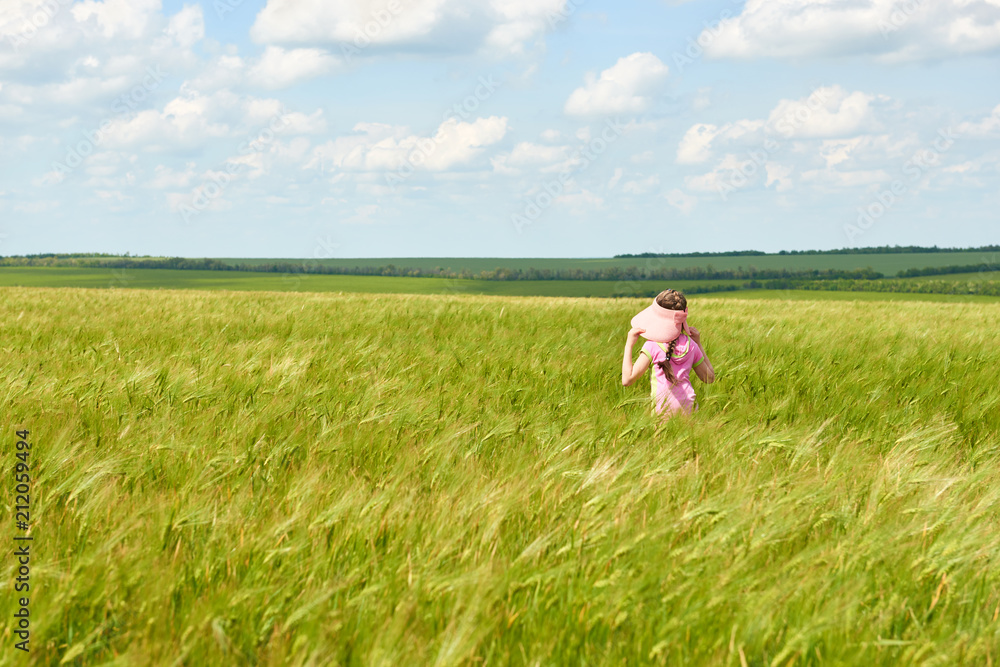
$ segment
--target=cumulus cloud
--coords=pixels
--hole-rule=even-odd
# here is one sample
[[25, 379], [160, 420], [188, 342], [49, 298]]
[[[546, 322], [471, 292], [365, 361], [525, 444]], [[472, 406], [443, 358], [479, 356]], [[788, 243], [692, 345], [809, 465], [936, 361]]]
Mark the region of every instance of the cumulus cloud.
[[678, 144], [677, 160], [679, 164], [714, 163], [709, 172], [686, 176], [685, 185], [691, 191], [716, 191], [726, 200], [728, 194], [752, 185], [784, 192], [802, 182], [826, 193], [873, 183], [886, 176], [885, 166], [888, 160], [901, 165], [922, 145], [916, 132], [896, 126], [900, 118], [891, 98], [857, 91], [849, 92], [838, 86], [817, 88], [809, 97], [778, 102], [766, 119], [746, 119], [722, 125], [696, 124], [690, 128]]
[[329, 3], [325, 0], [269, 0], [259, 13], [251, 30], [252, 39], [261, 43], [291, 45], [336, 45], [344, 57], [391, 50], [451, 50], [461, 52], [483, 51], [495, 56], [520, 55], [563, 19], [566, 0], [355, 0]]
[[[851, 139], [855, 144], [834, 141], [823, 145], [819, 152], [830, 151], [830, 159], [836, 159], [837, 149], [846, 156], [862, 140], [858, 137], [881, 127], [873, 102], [888, 102], [889, 98], [869, 94], [859, 91], [849, 92], [838, 86], [819, 87], [805, 98], [780, 100], [765, 120], [761, 119], [743, 119], [721, 125], [698, 123], [689, 128], [678, 144], [676, 162], [680, 164], [699, 164], [711, 161], [720, 150], [730, 153], [735, 149], [751, 150], [763, 148], [769, 141], [776, 146], [787, 140], [818, 139]], [[879, 148], [889, 150], [889, 145], [884, 143]]]
[[816, 56], [873, 55], [887, 61], [930, 59], [994, 51], [1000, 48], [1000, 0], [858, 0], [850, 3], [840, 0], [748, 0], [739, 15], [723, 21], [719, 27], [705, 33], [698, 39], [707, 45], [705, 51], [710, 57], [743, 59], [760, 57], [793, 58]]
[[571, 150], [568, 145], [547, 145], [530, 142], [520, 142], [509, 153], [505, 153], [495, 156], [491, 161], [494, 169], [497, 173], [510, 174], [518, 174], [523, 168], [535, 168], [543, 172], [561, 171], [570, 158]]
[[712, 144], [716, 139], [735, 140], [747, 135], [755, 133], [764, 126], [764, 121], [756, 120], [740, 120], [720, 127], [712, 124], [697, 124], [688, 129], [678, 146], [677, 159], [678, 164], [693, 164], [708, 161], [712, 155]]
[[170, 18], [165, 34], [182, 47], [189, 48], [204, 38], [205, 30], [203, 12], [200, 5], [185, 5], [182, 10]]
[[165, 104], [162, 109], [146, 109], [134, 114], [117, 117], [109, 121], [101, 131], [101, 144], [111, 148], [141, 150], [148, 152], [182, 152], [201, 146], [214, 139], [225, 138], [253, 140], [259, 133], [290, 135], [322, 133], [327, 129], [321, 109], [309, 114], [288, 111], [279, 100], [242, 96], [223, 90], [210, 95], [193, 92], [176, 97]]
[[204, 96], [175, 98], [166, 104], [163, 110], [149, 109], [141, 111], [133, 116], [114, 119], [106, 133], [105, 145], [113, 148], [128, 149], [169, 150], [175, 148], [181, 149], [199, 145], [211, 138], [230, 135], [230, 126], [219, 119], [219, 100]]
[[875, 121], [871, 103], [877, 97], [858, 91], [849, 93], [839, 86], [819, 87], [808, 97], [796, 100], [781, 100], [769, 117], [768, 124], [777, 132], [787, 138], [813, 138], [847, 136], [865, 130], [873, 129]]
[[322, 49], [312, 48], [303, 48], [287, 50], [276, 46], [268, 46], [259, 60], [249, 70], [248, 75], [250, 82], [268, 89], [284, 88], [297, 82], [331, 72], [338, 66], [340, 60]]
[[565, 105], [565, 113], [572, 115], [584, 115], [630, 113], [638, 113], [648, 109], [656, 92], [660, 89], [668, 74], [668, 68], [652, 53], [635, 53], [620, 59], [612, 67], [603, 71], [598, 78], [590, 74], [584, 86], [573, 91]]
[[0, 70], [7, 80], [18, 79], [31, 84], [43, 83], [67, 76], [73, 77], [86, 75], [111, 77], [136, 74], [151, 62], [174, 72], [194, 65], [198, 60], [191, 50], [205, 35], [203, 11], [199, 4], [187, 5], [169, 17], [162, 12], [160, 0], [87, 0], [73, 4], [67, 0], [4, 0], [0, 5]]
[[297, 83], [338, 71], [343, 64], [342, 59], [321, 48], [306, 48], [286, 49], [276, 46], [267, 46], [258, 58], [244, 58], [234, 54], [221, 54], [204, 63], [197, 74], [184, 83], [184, 90], [210, 93], [222, 89], [259, 89], [274, 90], [286, 88]]
[[[137, 39], [147, 34], [149, 26], [157, 19], [161, 8], [161, 0], [86, 0], [75, 4], [71, 8], [73, 17], [81, 24], [88, 24], [107, 38], [130, 39]], [[177, 23], [174, 27], [175, 31], [190, 30], [201, 18], [201, 7], [190, 8], [186, 7], [177, 18]]]
[[434, 171], [442, 171], [469, 164], [484, 152], [485, 148], [500, 141], [507, 133], [507, 117], [479, 118], [472, 122], [461, 122], [456, 119], [449, 119], [442, 123], [433, 136], [412, 135], [406, 128], [376, 123], [361, 123], [355, 126], [353, 134], [337, 138], [315, 148], [307, 167], [328, 170], [363, 171], [395, 171], [410, 165]]

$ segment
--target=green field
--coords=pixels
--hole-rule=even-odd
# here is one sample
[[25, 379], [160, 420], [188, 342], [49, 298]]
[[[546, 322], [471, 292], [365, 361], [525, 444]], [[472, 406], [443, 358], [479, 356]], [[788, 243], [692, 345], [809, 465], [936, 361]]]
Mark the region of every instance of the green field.
[[992, 281], [1000, 280], [1000, 269], [994, 269], [990, 271], [985, 270], [973, 273], [966, 273], [946, 274], [908, 278], [907, 280], [925, 281], [934, 280], [938, 280], [959, 282]]
[[[0, 267], [0, 287], [76, 287], [118, 289], [179, 289], [244, 291], [430, 294], [477, 294], [501, 296], [616, 297], [652, 293], [662, 289], [668, 284], [662, 281], [590, 281], [584, 280], [502, 281], [366, 276], [286, 274], [248, 272], [155, 269], [108, 269], [61, 267]], [[783, 290], [742, 290], [738, 292], [723, 291], [712, 297], [784, 299], [973, 302], [997, 302], [997, 296], [939, 295], [902, 293], [832, 292]], [[711, 281], [670, 281], [668, 286], [684, 291], [715, 289], [745, 282], [736, 280]]]
[[258, 265], [270, 263], [310, 264], [341, 267], [370, 267], [390, 265], [429, 270], [439, 267], [456, 271], [467, 269], [474, 272], [493, 270], [499, 268], [522, 269], [569, 269], [596, 270], [613, 267], [647, 267], [651, 269], [702, 267], [711, 266], [716, 269], [748, 268], [801, 270], [824, 269], [852, 270], [870, 268], [890, 276], [904, 269], [948, 266], [983, 265], [1000, 272], [1000, 257], [995, 253], [973, 252], [941, 252], [937, 253], [905, 253], [842, 255], [773, 255], [755, 256], [633, 259], [585, 258], [368, 258], [352, 259], [336, 258], [311, 260], [291, 259], [237, 258], [220, 258], [224, 263]]
[[[32, 664], [215, 665], [516, 664], [880, 665], [996, 663], [1000, 641], [1000, 304], [782, 301], [692, 297], [689, 309], [719, 376], [716, 384], [698, 387], [701, 411], [662, 423], [648, 413], [648, 385], [622, 389], [618, 376], [625, 330], [644, 300], [201, 291], [7, 288], [0, 289], [6, 441], [0, 472], [9, 529], [2, 577], [13, 590], [14, 429], [30, 428], [32, 489], [31, 638]], [[0, 596], [0, 665], [23, 664], [12, 648], [14, 594]]]
[[[468, 280], [425, 277], [416, 278], [371, 276], [290, 274], [230, 271], [151, 269], [108, 269], [65, 267], [0, 267], [0, 286], [29, 287], [73, 287], [135, 289], [193, 289], [216, 290], [433, 294], [454, 294], [459, 293], [519, 296], [608, 297], [662, 290], [663, 281], [587, 281], [583, 280], [507, 281]], [[672, 281], [671, 285], [678, 289], [739, 285], [743, 281], [720, 280], [716, 281]]]
[[762, 299], [772, 301], [853, 301], [874, 302], [879, 301], [902, 302], [906, 301], [944, 303], [1000, 303], [1000, 298], [994, 296], [978, 295], [960, 295], [924, 293], [912, 293], [806, 290], [773, 290], [751, 289], [732, 292], [707, 293], [695, 295], [700, 299]]

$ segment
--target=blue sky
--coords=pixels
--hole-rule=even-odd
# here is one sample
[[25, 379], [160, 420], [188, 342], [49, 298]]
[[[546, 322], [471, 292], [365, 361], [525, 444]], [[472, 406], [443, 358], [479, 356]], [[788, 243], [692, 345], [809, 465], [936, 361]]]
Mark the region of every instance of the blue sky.
[[0, 254], [102, 251], [157, 255], [311, 257], [458, 256], [608, 256], [615, 253], [828, 248], [893, 244], [960, 246], [996, 243], [1000, 198], [1000, 0], [703, 0], [614, 3], [597, 0], [215, 0], [198, 3], [151, 0], [5, 0], [0, 12]]

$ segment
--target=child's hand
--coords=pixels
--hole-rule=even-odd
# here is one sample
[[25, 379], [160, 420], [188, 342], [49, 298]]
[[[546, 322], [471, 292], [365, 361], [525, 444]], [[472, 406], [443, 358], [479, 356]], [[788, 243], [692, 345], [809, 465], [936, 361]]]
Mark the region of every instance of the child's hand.
[[640, 328], [636, 327], [632, 327], [628, 333], [627, 339], [630, 344], [634, 344], [643, 333], [645, 333], [645, 329]]
[[692, 326], [688, 326], [688, 335], [694, 342], [700, 346], [701, 343], [700, 338], [700, 331]]

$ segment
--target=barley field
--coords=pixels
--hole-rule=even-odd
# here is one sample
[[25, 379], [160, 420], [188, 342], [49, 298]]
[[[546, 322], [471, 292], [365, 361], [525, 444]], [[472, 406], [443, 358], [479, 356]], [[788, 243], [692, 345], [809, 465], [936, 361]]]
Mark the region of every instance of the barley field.
[[985, 665], [1000, 659], [1000, 303], [690, 299], [691, 314], [719, 376], [715, 385], [698, 385], [700, 412], [661, 423], [649, 413], [647, 379], [623, 389], [618, 371], [628, 321], [647, 301], [473, 296], [6, 288], [0, 290], [3, 420], [0, 500], [13, 535], [15, 430], [31, 430], [31, 653], [13, 650], [15, 560], [10, 536], [0, 566], [7, 593], [0, 598], [0, 664], [79, 665], [681, 665]]

